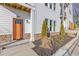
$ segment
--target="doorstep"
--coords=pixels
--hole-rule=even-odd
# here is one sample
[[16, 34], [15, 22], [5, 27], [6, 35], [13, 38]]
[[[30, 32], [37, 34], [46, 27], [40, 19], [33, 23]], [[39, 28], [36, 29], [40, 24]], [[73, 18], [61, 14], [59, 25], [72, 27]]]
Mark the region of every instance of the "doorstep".
[[[28, 43], [28, 46], [32, 48], [33, 46], [34, 48], [34, 43], [33, 45], [30, 41], [30, 39], [26, 39], [22, 40], [16, 41], [13, 40], [8, 42], [2, 43], [0, 43], [0, 49], [2, 47], [3, 49], [3, 47], [7, 48], [19, 45], [23, 44]], [[30, 43], [31, 46], [29, 46]]]

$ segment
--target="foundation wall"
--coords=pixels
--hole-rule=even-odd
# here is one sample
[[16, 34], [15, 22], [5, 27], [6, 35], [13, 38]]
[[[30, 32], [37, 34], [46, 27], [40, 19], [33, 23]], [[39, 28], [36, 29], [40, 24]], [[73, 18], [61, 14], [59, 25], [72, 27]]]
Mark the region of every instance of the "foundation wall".
[[[13, 40], [12, 35], [10, 34], [6, 35], [0, 35], [0, 43], [8, 42]], [[30, 33], [26, 33], [28, 34], [24, 34], [24, 39], [30, 39]]]
[[10, 34], [8, 35], [0, 35], [0, 43], [5, 42], [11, 41], [12, 39], [12, 35]]
[[[36, 34], [34, 35], [34, 39], [37, 40], [41, 39], [41, 33]], [[50, 35], [50, 36], [59, 35], [59, 32], [52, 32]]]
[[25, 35], [24, 33], [24, 39], [30, 39], [30, 33], [26, 33]]

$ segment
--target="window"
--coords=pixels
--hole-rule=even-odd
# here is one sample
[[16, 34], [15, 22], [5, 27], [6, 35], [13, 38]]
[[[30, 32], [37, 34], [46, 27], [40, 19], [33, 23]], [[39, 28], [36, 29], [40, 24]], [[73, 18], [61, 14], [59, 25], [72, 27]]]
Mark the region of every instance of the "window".
[[50, 3], [50, 9], [52, 9], [52, 3]]
[[54, 3], [53, 9], [55, 12], [56, 3]]
[[45, 3], [45, 6], [48, 6], [48, 3]]
[[22, 24], [22, 20], [16, 20], [16, 24]]
[[52, 31], [52, 20], [50, 20], [50, 31]]
[[55, 31], [56, 21], [54, 21], [54, 28], [53, 29], [55, 33]]
[[60, 15], [63, 15], [63, 6], [61, 2], [60, 4], [60, 9], [61, 7], [60, 11]]

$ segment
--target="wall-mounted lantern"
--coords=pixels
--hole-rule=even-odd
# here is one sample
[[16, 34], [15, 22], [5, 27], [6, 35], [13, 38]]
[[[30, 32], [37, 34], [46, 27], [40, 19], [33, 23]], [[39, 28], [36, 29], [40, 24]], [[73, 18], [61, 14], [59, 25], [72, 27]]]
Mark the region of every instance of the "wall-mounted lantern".
[[26, 23], [30, 24], [32, 22], [30, 20], [26, 20]]

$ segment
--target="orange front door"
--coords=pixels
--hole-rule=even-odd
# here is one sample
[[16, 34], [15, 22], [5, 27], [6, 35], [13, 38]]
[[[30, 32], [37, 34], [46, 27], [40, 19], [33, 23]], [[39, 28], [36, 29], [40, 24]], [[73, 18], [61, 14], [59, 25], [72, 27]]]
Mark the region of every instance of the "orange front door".
[[13, 21], [13, 38], [14, 40], [18, 40], [23, 39], [23, 20], [22, 19], [18, 19], [14, 18]]

